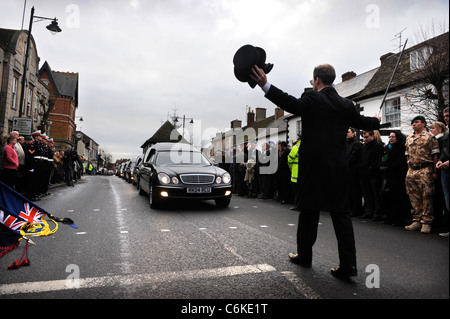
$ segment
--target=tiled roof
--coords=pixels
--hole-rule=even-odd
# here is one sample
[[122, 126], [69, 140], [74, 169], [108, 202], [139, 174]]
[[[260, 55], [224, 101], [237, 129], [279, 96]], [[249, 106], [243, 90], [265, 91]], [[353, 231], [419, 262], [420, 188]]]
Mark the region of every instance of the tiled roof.
[[375, 75], [379, 68], [374, 69], [366, 72], [355, 77], [351, 79], [347, 80], [335, 85], [335, 88], [339, 95], [347, 98], [351, 98], [362, 91], [366, 86], [372, 78]]
[[[141, 148], [145, 148], [148, 144], [154, 145], [152, 144], [167, 142], [175, 142], [171, 137], [172, 132], [175, 128], [173, 124], [169, 121], [167, 120], [154, 134], [153, 136], [146, 140], [146, 141], [141, 147]], [[189, 143], [188, 141], [183, 138], [181, 140], [177, 140], [175, 141], [180, 141], [184, 143]], [[178, 134], [178, 138], [182, 135]]]
[[55, 81], [58, 88], [59, 93], [62, 95], [71, 97], [76, 98], [78, 86], [78, 73], [63, 72], [53, 71], [53, 77]]

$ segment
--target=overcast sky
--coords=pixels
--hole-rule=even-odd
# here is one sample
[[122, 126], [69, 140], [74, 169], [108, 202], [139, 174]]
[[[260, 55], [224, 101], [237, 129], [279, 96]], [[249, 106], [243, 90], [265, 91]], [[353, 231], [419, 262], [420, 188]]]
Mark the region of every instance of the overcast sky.
[[[79, 104], [77, 114], [85, 120], [77, 126], [115, 158], [134, 158], [141, 153], [140, 147], [161, 125], [176, 108], [177, 115], [195, 119], [196, 130], [206, 138], [213, 135], [214, 130], [226, 131], [233, 119], [241, 119], [246, 126], [246, 109], [260, 107], [267, 108], [267, 116], [273, 115], [275, 106], [264, 98], [260, 88], [252, 89], [234, 77], [232, 60], [236, 51], [246, 43], [265, 48], [268, 62], [275, 66], [268, 76], [270, 82], [298, 97], [309, 84], [314, 66], [328, 62], [335, 67], [338, 77], [335, 83], [341, 82], [340, 75], [350, 70], [360, 74], [378, 67], [380, 55], [390, 52], [398, 52], [399, 40], [393, 40], [396, 34], [406, 28], [402, 35], [402, 42], [409, 37], [408, 47], [414, 44], [415, 34], [421, 26], [428, 29], [431, 23], [448, 25], [448, 0], [409, 1], [365, 0], [36, 0], [26, 0], [24, 28], [28, 29], [31, 7], [35, 6], [35, 15], [58, 19], [63, 32], [53, 36], [46, 28], [47, 21], [34, 23], [32, 33], [35, 39], [41, 66], [46, 60], [54, 71], [79, 72]], [[21, 29], [24, 0], [0, 0], [0, 28]], [[192, 126], [187, 119], [186, 128]]]

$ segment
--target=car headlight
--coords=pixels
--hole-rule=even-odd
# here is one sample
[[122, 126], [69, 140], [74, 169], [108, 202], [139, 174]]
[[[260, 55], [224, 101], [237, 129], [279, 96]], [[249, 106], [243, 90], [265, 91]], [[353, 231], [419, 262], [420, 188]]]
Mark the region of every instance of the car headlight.
[[173, 178], [172, 176], [172, 183], [174, 184], [178, 184], [179, 182], [178, 178], [174, 176]]
[[225, 173], [222, 178], [223, 182], [223, 183], [228, 184], [231, 182], [231, 177], [229, 173]]
[[163, 173], [159, 173], [158, 176], [158, 178], [161, 184], [169, 184], [170, 182], [170, 178], [167, 174]]
[[216, 179], [216, 183], [219, 184], [222, 182], [222, 178], [219, 176], [217, 176]]

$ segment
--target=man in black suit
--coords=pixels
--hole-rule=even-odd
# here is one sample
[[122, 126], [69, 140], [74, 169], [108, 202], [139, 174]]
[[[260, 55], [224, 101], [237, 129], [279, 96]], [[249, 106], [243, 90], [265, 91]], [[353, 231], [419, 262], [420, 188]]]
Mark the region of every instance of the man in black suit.
[[303, 136], [300, 148], [298, 186], [301, 194], [299, 223], [297, 233], [297, 254], [289, 254], [290, 260], [295, 263], [310, 268], [312, 261], [312, 248], [316, 240], [320, 211], [329, 211], [331, 216], [338, 244], [339, 266], [330, 270], [335, 277], [348, 277], [357, 275], [355, 241], [352, 223], [349, 213], [349, 204], [348, 197], [349, 182], [346, 152], [346, 135], [349, 127], [353, 127], [368, 130], [378, 129], [380, 124], [380, 117], [367, 117], [360, 115], [352, 101], [339, 96], [332, 84], [336, 76], [334, 68], [329, 64], [319, 66], [314, 69], [312, 82], [313, 90], [306, 92], [299, 99], [284, 92], [268, 82], [265, 72], [257, 66], [253, 68], [251, 78], [265, 91], [265, 97], [278, 106], [291, 113], [302, 117], [302, 128]]

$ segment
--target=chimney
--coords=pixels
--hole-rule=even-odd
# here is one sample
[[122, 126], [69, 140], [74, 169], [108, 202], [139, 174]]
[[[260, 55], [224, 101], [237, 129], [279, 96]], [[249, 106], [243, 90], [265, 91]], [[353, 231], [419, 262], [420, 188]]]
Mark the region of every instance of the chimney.
[[262, 120], [266, 119], [266, 109], [264, 108], [256, 108], [256, 122], [258, 122]]
[[255, 114], [250, 108], [247, 114], [247, 126], [250, 126], [254, 124], [255, 122]]
[[241, 128], [242, 122], [242, 121], [236, 119], [236, 120], [231, 121], [231, 129], [240, 128]]
[[352, 71], [350, 71], [345, 73], [341, 75], [342, 79], [342, 82], [349, 80], [356, 77], [356, 73]]
[[284, 116], [284, 110], [279, 107], [276, 107], [275, 110], [275, 120], [276, 120]]
[[380, 57], [381, 65], [383, 65], [386, 59], [393, 55], [395, 55], [394, 53], [390, 52], [386, 54], [385, 54]]

